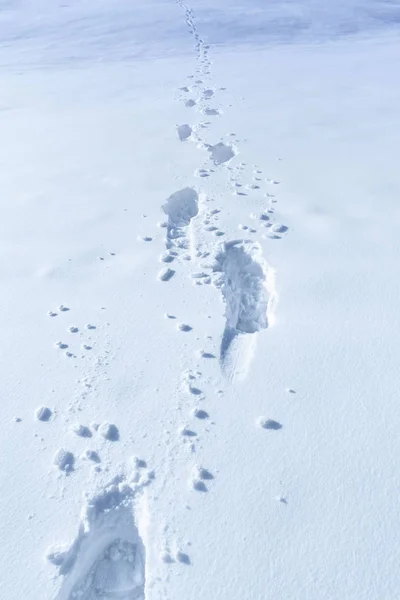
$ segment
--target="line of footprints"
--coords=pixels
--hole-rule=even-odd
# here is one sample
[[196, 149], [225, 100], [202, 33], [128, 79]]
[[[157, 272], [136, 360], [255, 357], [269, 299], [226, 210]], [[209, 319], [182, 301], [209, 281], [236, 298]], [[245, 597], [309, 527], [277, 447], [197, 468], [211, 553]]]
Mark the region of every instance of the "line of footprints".
[[[202, 183], [202, 190], [186, 187], [171, 194], [162, 205], [164, 219], [157, 224], [164, 234], [165, 249], [159, 259], [163, 266], [158, 275], [160, 282], [170, 282], [182, 265], [196, 262], [196, 268], [190, 270], [189, 275], [196, 286], [213, 284], [220, 292], [225, 306], [225, 328], [221, 335], [220, 349], [211, 348], [199, 350], [198, 356], [206, 361], [219, 360], [222, 372], [240, 336], [251, 335], [269, 327], [268, 310], [274, 299], [273, 273], [262, 256], [261, 248], [254, 236], [261, 232], [264, 238], [275, 240], [285, 236], [289, 228], [274, 219], [275, 191], [281, 182], [266, 177], [256, 164], [250, 168], [243, 162], [234, 165], [240, 141], [234, 132], [212, 145], [202, 140], [202, 131], [212, 127], [212, 120], [223, 116], [223, 108], [216, 103], [216, 97], [227, 90], [223, 87], [215, 88], [209, 84], [212, 63], [209, 57], [210, 46], [204, 42], [197, 29], [194, 12], [181, 0], [176, 0], [183, 10], [189, 33], [193, 37], [196, 54], [196, 70], [178, 90], [178, 100], [191, 111], [198, 111], [207, 119], [195, 126], [185, 123], [176, 126], [178, 144], [194, 142], [205, 155], [204, 163], [193, 173]], [[85, 523], [69, 550], [50, 549], [46, 558], [64, 574], [68, 574], [57, 600], [92, 599], [94, 588], [97, 597], [144, 598], [145, 573], [144, 549], [133, 518], [135, 497], [154, 477], [154, 472], [148, 469], [145, 459], [131, 456], [132, 474], [128, 477], [118, 476], [100, 494], [87, 500]], [[222, 210], [207, 191], [208, 183], [221, 168], [228, 176], [227, 187], [239, 202], [246, 202], [246, 197], [257, 198], [264, 208], [249, 215], [249, 222], [237, 224], [239, 231], [246, 232], [247, 239], [225, 240], [226, 233], [221, 225]], [[73, 308], [62, 304], [48, 313], [50, 319], [65, 320], [65, 337], [55, 343], [55, 349], [71, 360], [90, 355], [96, 344], [97, 324], [73, 322]], [[96, 562], [89, 564], [84, 577], [75, 554], [80, 547], [85, 548], [85, 540], [78, 537], [104, 521], [107, 532], [116, 530], [106, 548], [102, 548]], [[91, 465], [94, 473], [101, 471], [102, 458], [98, 447], [88, 447], [77, 457], [67, 448], [59, 447], [53, 457], [53, 465], [63, 475], [72, 475], [79, 460]], [[98, 446], [119, 442], [120, 433], [116, 424], [105, 421], [101, 423], [74, 423], [69, 427], [70, 433]], [[193, 402], [190, 412], [193, 422], [211, 422], [209, 411], [201, 403], [206, 398], [201, 388], [202, 373], [194, 370], [183, 375], [183, 386]], [[201, 493], [207, 492], [214, 481], [214, 474], [202, 465], [192, 463], [188, 479], [190, 490]], [[192, 564], [185, 547], [177, 546], [173, 552], [168, 547], [162, 551], [161, 558], [166, 563]], [[179, 435], [191, 455], [196, 451], [197, 434], [188, 423], [179, 428]], [[45, 426], [55, 420], [58, 411], [44, 404], [35, 410], [34, 419]], [[282, 424], [274, 419], [262, 416], [256, 420], [257, 427], [272, 432], [281, 430]], [[175, 315], [168, 313], [165, 317], [176, 322], [176, 330], [189, 336], [194, 328], [188, 323], [180, 322]], [[147, 232], [138, 239], [144, 243], [151, 243], [155, 237]], [[283, 503], [288, 502], [283, 495], [277, 499]], [[125, 586], [123, 594], [116, 584]], [[287, 393], [295, 394], [295, 390], [288, 388]], [[196, 239], [199, 231], [203, 241]]]
[[[219, 358], [221, 365], [233, 339], [240, 334], [252, 334], [268, 327], [268, 303], [272, 300], [273, 290], [268, 289], [268, 283], [271, 279], [266, 262], [262, 259], [260, 245], [251, 240], [225, 241], [210, 252], [209, 247], [202, 248], [196, 239], [196, 229], [200, 228], [205, 236], [210, 235], [223, 240], [225, 233], [220, 224], [222, 209], [215, 207], [206, 208], [203, 204], [215, 202], [204, 190], [187, 187], [171, 193], [161, 208], [167, 219], [158, 223], [158, 227], [165, 229], [165, 251], [159, 259], [165, 265], [157, 275], [161, 282], [169, 282], [176, 273], [176, 266], [185, 261], [197, 260], [201, 268], [188, 273], [195, 285], [214, 285], [221, 290], [225, 304], [227, 321], [223, 338], [227, 338], [226, 347], [221, 349]], [[206, 152], [205, 163], [195, 171], [194, 175], [206, 182], [221, 168], [226, 169], [231, 193], [239, 198], [252, 197], [265, 198], [265, 208], [258, 213], [250, 212], [249, 223], [238, 223], [238, 229], [251, 236], [261, 231], [264, 237], [273, 240], [282, 239], [288, 231], [288, 227], [274, 219], [274, 205], [277, 201], [275, 191], [280, 184], [278, 180], [264, 176], [262, 171], [257, 165], [253, 165], [249, 180], [247, 163], [241, 162], [233, 167], [233, 160], [238, 154], [238, 139], [234, 133], [214, 144], [204, 143], [200, 132], [213, 124], [206, 120], [196, 126], [185, 123], [176, 126], [178, 140], [183, 143], [195, 142], [200, 149]], [[195, 74], [188, 76], [188, 83], [180, 87], [178, 100], [190, 109], [197, 108], [201, 114], [210, 117], [220, 117], [223, 113], [222, 107], [215, 105], [216, 94], [227, 90], [223, 87], [215, 89], [205, 81], [211, 73], [211, 62], [209, 58], [209, 47], [198, 34], [193, 11], [180, 0], [176, 0], [185, 11], [186, 20], [190, 33], [194, 37], [198, 64]], [[196, 371], [185, 376], [186, 389], [197, 401], [191, 412], [193, 418], [203, 420], [210, 419], [209, 413], [198, 405], [198, 400], [204, 400], [204, 394], [197, 385], [202, 373]], [[208, 491], [208, 484], [215, 478], [210, 471], [197, 464], [190, 472], [189, 483], [194, 490], [201, 492]], [[180, 432], [190, 451], [195, 452], [196, 432], [188, 425], [182, 425]], [[279, 431], [283, 425], [274, 419], [262, 416], [256, 419], [256, 425], [264, 430]], [[178, 331], [188, 333], [192, 332], [192, 325], [178, 321], [175, 315], [167, 313], [166, 318], [177, 321], [176, 327]], [[218, 359], [216, 351], [199, 350], [199, 356], [205, 359]], [[234, 320], [230, 315], [235, 309], [239, 295], [241, 307]], [[144, 236], [142, 240], [151, 240], [151, 236]], [[285, 503], [286, 499], [280, 496], [278, 500]], [[295, 390], [287, 389], [288, 393], [294, 394]]]

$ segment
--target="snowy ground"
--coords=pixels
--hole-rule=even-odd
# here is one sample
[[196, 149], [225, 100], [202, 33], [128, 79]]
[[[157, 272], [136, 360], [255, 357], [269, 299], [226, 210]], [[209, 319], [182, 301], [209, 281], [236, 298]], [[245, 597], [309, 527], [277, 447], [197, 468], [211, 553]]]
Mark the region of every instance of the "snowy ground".
[[209, 4], [206, 0], [142, 2], [135, 0], [42, 2], [38, 0], [0, 1], [1, 244], [2, 432], [0, 439], [0, 537], [2, 541], [1, 595], [8, 600], [95, 600], [99, 599], [194, 600], [395, 600], [400, 585], [397, 500], [399, 488], [398, 338], [400, 179], [397, 157], [400, 138], [399, 32], [400, 8], [397, 3], [372, 0], [337, 2], [328, 7], [316, 0]]

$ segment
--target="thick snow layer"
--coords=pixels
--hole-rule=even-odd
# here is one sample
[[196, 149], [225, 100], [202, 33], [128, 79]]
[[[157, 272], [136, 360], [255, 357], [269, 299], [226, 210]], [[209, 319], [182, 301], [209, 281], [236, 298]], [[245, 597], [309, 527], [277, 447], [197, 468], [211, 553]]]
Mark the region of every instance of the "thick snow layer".
[[0, 1], [1, 246], [2, 420], [0, 475], [1, 596], [9, 600], [187, 599], [316, 600], [395, 600], [400, 586], [397, 500], [399, 485], [398, 335], [400, 178], [397, 162], [400, 124], [398, 4], [376, 0], [260, 2], [177, 1]]

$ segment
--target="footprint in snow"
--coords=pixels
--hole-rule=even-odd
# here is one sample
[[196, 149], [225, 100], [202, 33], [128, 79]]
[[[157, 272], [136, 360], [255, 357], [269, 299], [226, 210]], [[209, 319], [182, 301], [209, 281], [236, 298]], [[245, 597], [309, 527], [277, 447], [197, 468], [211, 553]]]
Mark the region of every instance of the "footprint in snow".
[[182, 124], [184, 125], [177, 126], [177, 131], [180, 141], [185, 141], [189, 139], [191, 137], [192, 133], [192, 128], [187, 124]]
[[82, 453], [81, 458], [84, 460], [88, 460], [97, 464], [101, 462], [100, 456], [99, 456], [98, 452], [88, 449]]
[[105, 439], [112, 442], [117, 441], [118, 441], [120, 437], [118, 428], [113, 424], [107, 423], [109, 422], [105, 422], [98, 426], [98, 433]]
[[180, 331], [184, 332], [188, 332], [192, 331], [193, 328], [189, 325], [187, 324], [181, 323], [177, 325], [177, 329]]
[[42, 407], [38, 407], [35, 411], [35, 419], [43, 422], [47, 422], [51, 419], [53, 414], [51, 409], [50, 408], [45, 406], [40, 406]]
[[202, 168], [195, 171], [195, 176], [203, 178], [209, 177], [211, 173], [212, 172]]
[[183, 564], [190, 565], [191, 563], [189, 555], [184, 552], [180, 550], [179, 549], [176, 553], [176, 560], [181, 563]]
[[74, 424], [71, 428], [71, 431], [75, 434], [80, 437], [88, 438], [92, 437], [92, 433], [88, 427], [82, 424], [76, 423], [78, 424]]
[[174, 276], [175, 272], [175, 271], [169, 268], [165, 268], [159, 272], [158, 279], [161, 281], [166, 282], [168, 281]]
[[219, 110], [214, 108], [205, 108], [203, 111], [204, 114], [208, 116], [218, 116], [221, 114]]
[[62, 448], [60, 448], [55, 454], [53, 459], [53, 463], [59, 470], [67, 473], [73, 471], [74, 467], [75, 460], [74, 455], [70, 452]]
[[200, 352], [200, 356], [203, 358], [208, 359], [214, 359], [217, 357], [212, 353], [201, 350]]
[[192, 430], [185, 426], [184, 426], [180, 429], [180, 433], [182, 436], [191, 437], [195, 437], [197, 436], [196, 432]]
[[[98, 598], [127, 600], [129, 599], [144, 600], [146, 581], [146, 549], [137, 529], [138, 519], [136, 514], [136, 489], [121, 477], [117, 477], [113, 482], [100, 493], [87, 500], [82, 512], [83, 518], [76, 538], [68, 549], [50, 549], [45, 557], [58, 568], [59, 574], [65, 576], [58, 596], [60, 600], [70, 600], [74, 599], [87, 600]], [[88, 456], [87, 459], [96, 461]]]
[[68, 344], [65, 343], [61, 341], [59, 341], [55, 343], [55, 346], [60, 349], [63, 350], [68, 348]]
[[261, 428], [269, 430], [278, 430], [282, 428], [282, 425], [278, 421], [264, 417], [259, 417], [257, 421], [257, 423]]
[[209, 414], [204, 410], [203, 409], [195, 408], [192, 413], [194, 417], [195, 417], [199, 419], [204, 420], [209, 418]]

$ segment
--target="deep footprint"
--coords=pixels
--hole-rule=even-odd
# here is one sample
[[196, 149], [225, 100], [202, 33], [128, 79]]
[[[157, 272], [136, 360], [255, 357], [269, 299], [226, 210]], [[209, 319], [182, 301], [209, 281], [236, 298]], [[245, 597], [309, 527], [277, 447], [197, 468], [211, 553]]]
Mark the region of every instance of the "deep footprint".
[[[221, 290], [225, 306], [225, 316], [226, 322], [220, 348], [220, 361], [223, 371], [230, 371], [232, 376], [238, 367], [239, 357], [232, 356], [233, 347], [237, 345], [237, 341], [244, 338], [249, 334], [253, 334], [268, 328], [272, 315], [275, 297], [273, 273], [262, 259], [260, 245], [247, 241], [236, 240], [223, 245], [221, 250], [217, 255], [213, 270], [220, 274], [215, 283]], [[243, 358], [245, 362], [250, 362], [252, 353], [250, 345]]]
[[187, 187], [172, 194], [162, 208], [168, 217], [167, 232], [166, 246], [169, 250], [174, 247], [182, 249], [187, 249], [188, 245], [187, 236], [187, 230], [193, 217], [198, 214], [198, 193], [192, 188]]
[[127, 486], [122, 487], [116, 483], [112, 485], [88, 504], [84, 512], [84, 518], [77, 538], [60, 565], [60, 573], [67, 575], [57, 600], [112, 600], [145, 600], [145, 549], [136, 527], [134, 517], [133, 502], [134, 494], [132, 489]]

